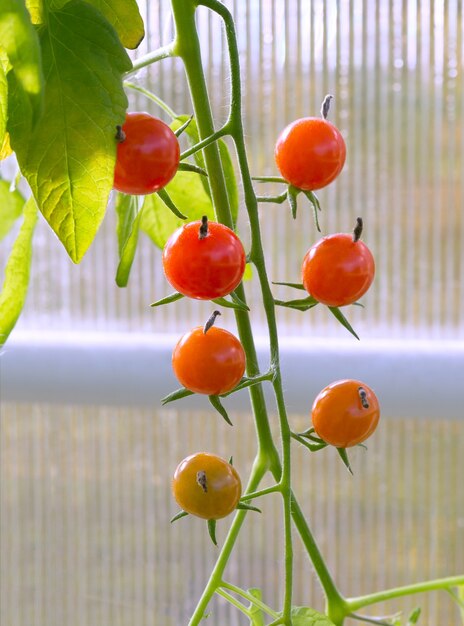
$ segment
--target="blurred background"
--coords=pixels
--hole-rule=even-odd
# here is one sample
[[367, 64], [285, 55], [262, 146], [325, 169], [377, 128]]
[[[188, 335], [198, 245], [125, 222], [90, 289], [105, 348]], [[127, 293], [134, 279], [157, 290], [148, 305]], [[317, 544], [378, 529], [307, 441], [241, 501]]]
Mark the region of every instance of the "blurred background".
[[[339, 127], [347, 142], [347, 164], [337, 181], [320, 193], [322, 233], [351, 230], [359, 214], [365, 222], [364, 240], [376, 256], [377, 276], [361, 307], [348, 307], [344, 312], [362, 339], [358, 342], [321, 306], [304, 313], [282, 309], [278, 311], [287, 398], [293, 429], [307, 429], [312, 400], [322, 387], [340, 377], [357, 377], [376, 388], [384, 410], [381, 425], [366, 450], [356, 449], [352, 454], [353, 478], [330, 449], [315, 454], [295, 449], [295, 490], [342, 592], [357, 595], [428, 578], [462, 573], [464, 561], [464, 423], [462, 377], [464, 362], [464, 14], [461, 0], [225, 0], [237, 20], [244, 88], [244, 121], [252, 174], [278, 175], [272, 156], [276, 137], [295, 118], [318, 114], [325, 93], [335, 95], [329, 118]], [[179, 336], [209, 316], [210, 304], [184, 300], [156, 310], [148, 305], [172, 291], [162, 275], [160, 251], [142, 234], [128, 287], [118, 290], [114, 281], [118, 259], [114, 212], [111, 207], [96, 240], [81, 265], [74, 266], [42, 219], [35, 237], [31, 286], [24, 313], [0, 358], [1, 423], [0, 542], [1, 551], [0, 622], [9, 626], [172, 626], [187, 623], [217, 553], [199, 519], [183, 519], [171, 527], [168, 520], [178, 511], [168, 489], [174, 467], [187, 454], [202, 449], [230, 456], [245, 479], [254, 456], [254, 430], [245, 393], [227, 401], [234, 429], [222, 422], [202, 398], [161, 409], [160, 398], [178, 386], [170, 370], [170, 350]], [[263, 504], [263, 516], [250, 514], [226, 577], [230, 582], [260, 587], [270, 605], [282, 590], [282, 548], [279, 542], [280, 502], [271, 495]], [[310, 207], [301, 199], [295, 222], [287, 205], [261, 204], [260, 215], [270, 279], [298, 283], [302, 257], [318, 237]], [[226, 120], [229, 100], [227, 53], [219, 19], [199, 8], [198, 23], [216, 125]], [[177, 114], [192, 114], [182, 66], [176, 60], [165, 60], [139, 73], [133, 80], [163, 98]], [[365, 613], [379, 615], [422, 606], [424, 624], [458, 624], [458, 611], [447, 594], [434, 593], [374, 607]], [[148, 33], [135, 57], [171, 41], [173, 29], [168, 0], [139, 1]], [[324, 608], [319, 588], [297, 540], [295, 603]], [[265, 327], [257, 283], [252, 277], [246, 288], [264, 368], [267, 360]], [[247, 623], [237, 611], [215, 600], [210, 623], [240, 626]], [[163, 116], [163, 112], [147, 99], [130, 92], [131, 108]], [[0, 250], [0, 268], [4, 267], [14, 232]], [[245, 243], [249, 235], [243, 210], [237, 227]], [[296, 297], [287, 287], [274, 288], [282, 300]], [[234, 330], [233, 314], [222, 314], [221, 324]], [[259, 194], [279, 192], [272, 185], [257, 184]], [[219, 536], [225, 534], [229, 521], [219, 523]]]

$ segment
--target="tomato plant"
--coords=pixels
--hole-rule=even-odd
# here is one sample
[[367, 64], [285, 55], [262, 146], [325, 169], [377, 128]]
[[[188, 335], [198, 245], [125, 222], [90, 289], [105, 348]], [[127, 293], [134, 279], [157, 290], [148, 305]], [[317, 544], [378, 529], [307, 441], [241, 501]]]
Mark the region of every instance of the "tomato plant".
[[127, 194], [142, 195], [150, 194], [163, 188], [175, 175], [179, 166], [180, 150], [179, 143], [175, 134], [163, 121], [143, 112], [127, 113], [122, 129], [118, 129], [117, 138], [118, 142], [116, 163], [114, 175], [114, 189]]
[[312, 409], [312, 423], [317, 434], [324, 442], [340, 448], [352, 447], [366, 440], [376, 429], [380, 415], [379, 403], [373, 390], [364, 383], [353, 379], [347, 379], [333, 382], [322, 390], [315, 399]]
[[241, 496], [241, 480], [233, 465], [215, 454], [200, 452], [186, 457], [176, 468], [172, 482], [172, 489], [174, 497], [181, 508], [188, 513], [207, 520], [223, 518], [228, 515], [236, 508]]
[[213, 327], [206, 330], [202, 327], [196, 327], [183, 335], [174, 348], [172, 358], [172, 364], [174, 373], [181, 384], [191, 391], [202, 394], [215, 395], [226, 393], [235, 387], [241, 379], [245, 370], [245, 353], [241, 343], [234, 335], [225, 329]]
[[283, 178], [297, 188], [308, 191], [319, 189], [326, 186], [339, 175], [345, 162], [346, 148], [344, 140], [339, 130], [330, 122], [324, 118], [308, 117], [293, 121], [282, 131], [277, 140], [275, 148], [275, 160], [278, 168]]
[[353, 235], [342, 233], [333, 234], [322, 238], [309, 249], [304, 258], [302, 265], [302, 277], [303, 285], [310, 295], [323, 304], [336, 307], [351, 304], [364, 295], [372, 283], [375, 273], [375, 264], [373, 256], [368, 247], [359, 239], [362, 229], [362, 220], [358, 217], [358, 225]]
[[241, 281], [245, 269], [246, 261], [245, 251], [240, 240], [232, 230], [223, 224], [214, 222], [209, 222], [204, 217], [202, 221], [195, 221], [185, 225], [176, 230], [166, 243], [163, 252], [163, 266], [166, 278], [177, 291], [184, 295], [195, 299], [208, 300], [226, 296], [235, 289]]

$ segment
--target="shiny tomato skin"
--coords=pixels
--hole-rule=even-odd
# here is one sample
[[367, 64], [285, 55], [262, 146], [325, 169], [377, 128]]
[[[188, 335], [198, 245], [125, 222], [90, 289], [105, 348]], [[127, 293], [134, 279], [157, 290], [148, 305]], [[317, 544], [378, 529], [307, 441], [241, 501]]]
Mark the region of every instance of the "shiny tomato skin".
[[372, 283], [375, 273], [375, 264], [373, 256], [368, 247], [360, 240], [354, 242], [352, 234], [339, 233], [324, 237], [311, 247], [305, 255], [302, 266], [302, 282], [309, 294], [323, 304], [336, 307], [351, 304], [364, 295]]
[[143, 112], [127, 113], [122, 130], [125, 135], [125, 139], [117, 144], [117, 154], [114, 178], [114, 189], [127, 194], [140, 195], [150, 194], [159, 190], [166, 186], [176, 173], [178, 168], [180, 155], [180, 147], [176, 136], [170, 128], [163, 121]]
[[[315, 399], [312, 409], [312, 424], [318, 436], [328, 444], [341, 448], [352, 447], [366, 440], [374, 431], [379, 423], [380, 411], [378, 400], [373, 390], [361, 381], [350, 379], [336, 381], [324, 388]], [[365, 394], [363, 406], [362, 396], [363, 392]]]
[[175, 500], [183, 510], [191, 514], [204, 519], [219, 519], [228, 515], [236, 508], [241, 496], [242, 487], [240, 478], [235, 468], [225, 460], [214, 454], [200, 452], [186, 457], [178, 466], [175, 471], [172, 482], [172, 490]]
[[332, 123], [325, 119], [314, 117], [309, 117], [296, 120], [288, 125], [278, 137], [275, 148], [275, 160], [282, 177], [293, 186], [306, 191], [311, 191], [325, 187], [339, 175], [344, 165], [346, 156], [346, 145], [340, 132]]
[[165, 275], [169, 283], [180, 293], [194, 299], [209, 300], [228, 295], [238, 286], [242, 279], [246, 263], [246, 255], [241, 241], [231, 229], [220, 223], [208, 222], [208, 235], [203, 238], [199, 238], [200, 221], [195, 221], [181, 227], [171, 235], [163, 250], [163, 266]]
[[172, 363], [174, 374], [182, 385], [195, 393], [211, 395], [217, 395], [228, 392], [235, 387], [241, 379], [245, 371], [246, 359], [243, 347], [239, 340], [227, 330], [213, 326], [205, 334], [202, 327], [195, 328], [183, 335], [173, 350]]

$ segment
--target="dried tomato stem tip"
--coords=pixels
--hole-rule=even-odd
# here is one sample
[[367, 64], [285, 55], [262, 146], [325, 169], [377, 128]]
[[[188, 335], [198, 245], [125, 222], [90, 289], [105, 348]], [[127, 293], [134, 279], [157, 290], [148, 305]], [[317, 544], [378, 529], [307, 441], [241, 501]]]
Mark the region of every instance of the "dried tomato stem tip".
[[196, 479], [197, 483], [203, 490], [206, 494], [208, 492], [206, 472], [203, 470], [199, 470], [196, 475]]
[[362, 387], [360, 387], [359, 386], [358, 391], [361, 401], [361, 405], [362, 403], [363, 408], [368, 409], [370, 405], [367, 399], [367, 394], [366, 390]]
[[121, 125], [117, 125], [116, 128], [116, 133], [115, 138], [118, 143], [121, 143], [125, 141], [126, 137], [126, 135], [124, 131], [123, 130]]
[[357, 217], [356, 224], [356, 225], [353, 231], [353, 241], [356, 242], [360, 239], [363, 229], [363, 221], [361, 217]]
[[321, 106], [321, 115], [324, 120], [326, 120], [329, 112], [331, 101], [333, 99], [333, 95], [327, 94], [329, 95], [326, 95]]
[[204, 326], [203, 331], [205, 335], [209, 329], [214, 325], [216, 318], [216, 317], [221, 315], [220, 311], [216, 310], [215, 310], [208, 319]]
[[199, 239], [203, 239], [207, 237], [208, 233], [208, 220], [207, 216], [203, 216], [201, 220], [201, 224], [199, 228]]

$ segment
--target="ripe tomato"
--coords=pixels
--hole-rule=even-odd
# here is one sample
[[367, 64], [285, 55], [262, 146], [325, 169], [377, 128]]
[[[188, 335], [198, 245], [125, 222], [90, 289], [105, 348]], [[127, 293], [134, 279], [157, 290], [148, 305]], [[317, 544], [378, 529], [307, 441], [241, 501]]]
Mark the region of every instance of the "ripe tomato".
[[233, 466], [225, 460], [216, 455], [202, 452], [188, 456], [179, 464], [175, 471], [172, 482], [172, 489], [175, 500], [184, 511], [204, 519], [219, 519], [228, 515], [236, 508], [241, 496], [241, 483], [239, 475]]
[[241, 281], [245, 268], [246, 258], [243, 246], [236, 234], [226, 226], [220, 223], [208, 222], [206, 235], [200, 235], [200, 227], [204, 227], [205, 217], [203, 222], [195, 221], [183, 226], [173, 233], [165, 245], [163, 253], [163, 264], [165, 275], [170, 284], [179, 292], [191, 298], [207, 300], [225, 296], [234, 290]]
[[366, 440], [376, 429], [380, 415], [379, 404], [376, 396], [372, 389], [365, 384], [356, 380], [349, 379], [336, 381], [324, 388], [315, 399], [312, 409], [312, 423], [317, 434], [322, 440], [331, 445], [342, 448], [354, 446]]
[[114, 188], [123, 193], [141, 195], [150, 194], [164, 187], [175, 176], [179, 164], [180, 150], [179, 143], [175, 134], [164, 122], [146, 113], [140, 112], [127, 113], [125, 122], [122, 128], [122, 137], [117, 146], [117, 154], [114, 178]]
[[367, 246], [361, 241], [346, 233], [339, 233], [324, 237], [311, 247], [305, 255], [302, 266], [302, 282], [307, 292], [320, 302], [329, 306], [343, 306], [353, 303], [367, 291], [372, 283], [375, 273], [375, 263], [372, 254]]
[[203, 327], [197, 327], [183, 335], [175, 347], [172, 356], [172, 364], [175, 376], [184, 387], [196, 393], [211, 395], [217, 395], [228, 392], [235, 387], [241, 379], [245, 370], [245, 353], [241, 343], [234, 335], [225, 329], [212, 327], [205, 333]]
[[306, 191], [319, 189], [326, 186], [339, 175], [345, 162], [346, 148], [344, 140], [338, 129], [326, 119], [314, 117], [309, 117], [296, 120], [287, 126], [279, 136], [275, 148], [275, 158], [277, 166], [283, 178], [296, 187]]

